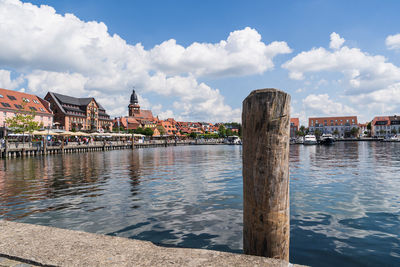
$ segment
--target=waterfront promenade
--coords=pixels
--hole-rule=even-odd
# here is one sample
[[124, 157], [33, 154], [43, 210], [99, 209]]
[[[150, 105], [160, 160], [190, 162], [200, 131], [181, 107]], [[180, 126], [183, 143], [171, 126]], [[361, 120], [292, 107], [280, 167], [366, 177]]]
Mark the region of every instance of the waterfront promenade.
[[53, 154], [76, 153], [96, 151], [104, 151], [122, 149], [132, 149], [150, 147], [164, 147], [171, 146], [194, 145], [217, 145], [224, 144], [224, 139], [196, 139], [190, 140], [153, 140], [133, 143], [130, 141], [96, 141], [86, 144], [79, 144], [76, 142], [71, 142], [67, 145], [63, 144], [48, 146], [34, 146], [29, 143], [24, 144], [10, 143], [5, 144], [5, 147], [0, 149], [0, 158], [7, 158], [26, 157]]

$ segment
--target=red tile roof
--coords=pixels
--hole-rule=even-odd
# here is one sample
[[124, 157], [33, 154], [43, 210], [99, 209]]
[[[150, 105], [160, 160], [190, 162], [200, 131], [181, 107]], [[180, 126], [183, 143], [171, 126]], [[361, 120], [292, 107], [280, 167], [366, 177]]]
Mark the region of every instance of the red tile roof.
[[22, 110], [31, 112], [32, 111], [40, 115], [52, 115], [52, 113], [49, 109], [49, 105], [43, 105], [48, 102], [34, 95], [0, 88], [0, 110], [8, 110], [18, 112]]
[[388, 126], [389, 124], [390, 126], [390, 121], [389, 116], [377, 116], [376, 118], [375, 116], [371, 124], [374, 125], [376, 125], [376, 122], [379, 121], [386, 121]]

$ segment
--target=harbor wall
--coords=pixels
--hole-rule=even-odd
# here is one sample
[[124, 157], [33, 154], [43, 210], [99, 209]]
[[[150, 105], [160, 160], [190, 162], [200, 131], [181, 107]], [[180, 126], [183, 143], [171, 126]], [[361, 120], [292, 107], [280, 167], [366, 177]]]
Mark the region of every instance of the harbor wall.
[[6, 257], [30, 264], [46, 266], [164, 266], [277, 266], [281, 267], [300, 266], [280, 260], [262, 257], [200, 249], [164, 247], [154, 245], [150, 242], [111, 236], [62, 229], [51, 227], [0, 220], [0, 256]]

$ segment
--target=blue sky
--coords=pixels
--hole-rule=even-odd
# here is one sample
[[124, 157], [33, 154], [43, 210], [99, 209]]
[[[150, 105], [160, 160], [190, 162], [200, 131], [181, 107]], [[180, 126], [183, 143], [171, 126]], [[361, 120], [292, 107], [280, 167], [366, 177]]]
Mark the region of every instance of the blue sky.
[[361, 122], [369, 121], [376, 115], [400, 114], [400, 37], [398, 13], [400, 2], [396, 1], [332, 1], [93, 1], [34, 1], [0, 0], [0, 33], [4, 40], [0, 46], [0, 87], [33, 93], [43, 97], [48, 90], [76, 96], [93, 96], [101, 102], [112, 116], [126, 115], [131, 87], [136, 87], [141, 105], [162, 118], [171, 117], [181, 120], [208, 121], [240, 121], [242, 101], [253, 89], [277, 87], [292, 95], [292, 117], [299, 117], [304, 125], [309, 116], [358, 115]]

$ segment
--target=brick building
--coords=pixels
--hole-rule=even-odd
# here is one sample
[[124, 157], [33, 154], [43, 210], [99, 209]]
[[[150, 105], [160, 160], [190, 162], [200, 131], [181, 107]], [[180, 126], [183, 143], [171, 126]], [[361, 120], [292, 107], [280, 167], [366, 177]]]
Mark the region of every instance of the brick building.
[[392, 116], [378, 116], [374, 118], [371, 124], [371, 131], [372, 136], [383, 137], [385, 137], [393, 135], [400, 133], [400, 117], [396, 115]]
[[349, 136], [352, 128], [358, 128], [357, 116], [343, 116], [341, 117], [319, 117], [309, 118], [309, 123], [308, 127], [310, 132], [313, 133], [318, 129], [322, 134], [327, 133], [333, 134], [336, 132], [338, 133], [337, 136], [342, 137]]
[[133, 90], [130, 99], [130, 103], [128, 106], [128, 112], [129, 116], [122, 117], [114, 119], [113, 123], [114, 127], [118, 127], [119, 122], [119, 126], [125, 129], [134, 130], [140, 127], [143, 128], [150, 128], [154, 130], [157, 126], [158, 119], [154, 117], [151, 110], [145, 110], [141, 109], [138, 100], [135, 90]]
[[180, 134], [175, 125], [171, 123], [171, 121], [166, 120], [164, 121], [159, 121], [158, 124], [157, 128], [161, 135], [175, 136], [175, 135], [179, 136]]
[[51, 92], [48, 92], [44, 99], [51, 103], [50, 104], [51, 109], [53, 110], [54, 118], [54, 122], [59, 124], [64, 129], [68, 131], [75, 130], [92, 131], [90, 132], [99, 131], [112, 131], [112, 120], [103, 107], [93, 97], [87, 98], [79, 98], [73, 97]]
[[53, 124], [53, 115], [51, 111], [49, 102], [37, 96], [30, 94], [0, 88], [0, 137], [4, 137], [7, 126], [5, 122], [6, 119], [14, 116], [18, 113], [32, 113], [35, 115], [34, 120], [39, 123], [45, 128], [51, 128]]
[[299, 118], [291, 118], [290, 121], [290, 138], [294, 138], [296, 137], [296, 133], [299, 129]]

